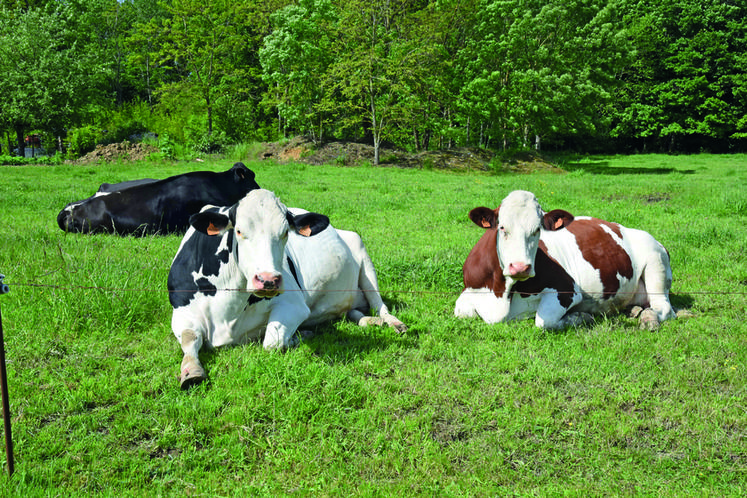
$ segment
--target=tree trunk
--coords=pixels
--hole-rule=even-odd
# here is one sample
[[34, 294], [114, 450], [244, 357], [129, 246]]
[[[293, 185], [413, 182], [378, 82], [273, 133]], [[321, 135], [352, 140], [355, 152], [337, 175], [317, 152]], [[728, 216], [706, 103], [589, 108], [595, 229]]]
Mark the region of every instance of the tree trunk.
[[208, 129], [208, 136], [211, 136], [213, 127], [212, 124], [212, 108], [210, 96], [209, 92], [207, 92], [206, 97], [205, 96], [207, 107]]
[[16, 136], [18, 147], [19, 156], [25, 158], [25, 150], [24, 131], [23, 127], [17, 125], [15, 129], [16, 132]]

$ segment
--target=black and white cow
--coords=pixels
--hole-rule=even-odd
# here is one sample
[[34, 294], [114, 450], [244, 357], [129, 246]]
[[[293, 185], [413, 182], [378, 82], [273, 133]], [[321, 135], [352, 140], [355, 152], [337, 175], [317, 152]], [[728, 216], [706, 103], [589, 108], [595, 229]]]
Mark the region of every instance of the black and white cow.
[[184, 233], [189, 226], [189, 217], [198, 212], [205, 204], [229, 205], [238, 201], [248, 192], [259, 187], [254, 178], [254, 173], [243, 164], [239, 162], [226, 172], [197, 171], [178, 175], [161, 180], [142, 179], [111, 186], [103, 183], [97, 194], [87, 199], [69, 204], [59, 212], [57, 219], [58, 225], [64, 231], [85, 233], [108, 232], [124, 235], [131, 234], [142, 235], [156, 233]]
[[663, 321], [675, 317], [669, 298], [672, 279], [669, 255], [664, 247], [647, 232], [588, 217], [575, 217], [566, 211], [556, 210], [544, 214], [534, 194], [524, 191], [514, 191], [509, 194], [495, 211], [482, 206], [469, 212], [472, 222], [487, 230], [471, 251], [463, 266], [464, 290], [455, 305], [455, 315], [460, 317], [479, 316], [489, 324], [534, 316], [536, 326], [544, 328], [559, 328], [588, 321], [591, 314], [612, 312], [636, 305], [646, 309], [641, 314], [642, 325], [654, 330]]
[[[334, 229], [325, 215], [286, 208], [272, 192], [260, 189], [251, 192], [235, 205], [228, 207], [207, 207], [191, 217], [191, 227], [184, 237], [172, 264], [168, 279], [168, 290], [173, 311], [172, 329], [184, 352], [181, 370], [181, 384], [184, 389], [205, 379], [205, 372], [197, 356], [202, 346], [210, 348], [243, 343], [262, 338], [265, 349], [284, 349], [297, 344], [297, 328], [311, 326], [345, 316], [361, 325], [386, 323], [400, 331], [406, 330], [403, 323], [390, 314], [379, 293], [375, 269], [359, 235], [353, 232]], [[364, 316], [369, 309], [377, 313], [377, 317]]]

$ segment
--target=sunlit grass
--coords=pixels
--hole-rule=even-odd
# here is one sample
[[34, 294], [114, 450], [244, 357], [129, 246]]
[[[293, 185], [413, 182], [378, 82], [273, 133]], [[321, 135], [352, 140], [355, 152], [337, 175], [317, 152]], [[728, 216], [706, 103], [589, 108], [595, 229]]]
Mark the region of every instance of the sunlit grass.
[[[566, 164], [569, 174], [497, 175], [389, 168], [345, 168], [248, 162], [260, 185], [276, 192], [287, 204], [327, 213], [335, 226], [360, 232], [377, 267], [383, 297], [410, 328], [404, 336], [385, 328], [362, 329], [343, 321], [318, 328], [318, 335], [287, 354], [267, 353], [257, 344], [204, 353], [208, 381], [187, 393], [178, 388], [181, 351], [171, 332], [166, 276], [181, 237], [128, 238], [65, 234], [56, 227], [56, 214], [67, 202], [91, 195], [101, 182], [170, 175], [197, 169], [227, 170], [237, 158], [204, 163], [165, 163], [0, 167], [1, 229], [0, 269], [12, 291], [0, 298], [7, 353], [16, 465], [14, 478], [0, 477], [0, 496], [138, 496], [349, 495], [396, 496], [591, 495], [737, 496], [745, 493], [746, 376], [747, 230], [745, 223], [747, 156], [652, 156], [589, 157]], [[481, 231], [466, 218], [471, 207], [494, 206], [513, 188], [533, 190], [545, 209], [563, 208], [575, 214], [593, 215], [651, 231], [669, 250], [674, 271], [673, 302], [696, 313], [694, 318], [665, 323], [657, 333], [640, 331], [635, 321], [623, 316], [600, 317], [592, 327], [555, 332], [539, 331], [529, 321], [489, 326], [477, 320], [456, 320], [451, 311], [461, 289], [461, 265]]]

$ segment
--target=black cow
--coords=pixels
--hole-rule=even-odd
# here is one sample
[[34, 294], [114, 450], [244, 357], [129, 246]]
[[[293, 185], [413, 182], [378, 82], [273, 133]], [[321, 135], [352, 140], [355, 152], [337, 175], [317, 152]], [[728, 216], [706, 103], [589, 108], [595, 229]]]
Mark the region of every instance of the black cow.
[[[113, 184], [109, 183], [102, 183], [93, 197], [101, 193], [109, 193], [122, 190], [136, 186], [145, 184], [152, 183], [160, 181], [156, 179], [147, 178], [145, 179], [131, 180]], [[82, 200], [77, 202], [83, 202]]]
[[[107, 184], [102, 185], [98, 194], [85, 200], [69, 204], [58, 214], [57, 221], [60, 228], [65, 231], [86, 233], [109, 232], [124, 235], [130, 234], [141, 235], [156, 233], [185, 233], [189, 225], [189, 217], [207, 204], [221, 206], [234, 204], [252, 190], [260, 188], [254, 179], [255, 173], [239, 162], [228, 171], [219, 173], [207, 171], [191, 172], [156, 181], [136, 180], [139, 184], [106, 193], [101, 191]], [[115, 185], [129, 184], [130, 182]]]

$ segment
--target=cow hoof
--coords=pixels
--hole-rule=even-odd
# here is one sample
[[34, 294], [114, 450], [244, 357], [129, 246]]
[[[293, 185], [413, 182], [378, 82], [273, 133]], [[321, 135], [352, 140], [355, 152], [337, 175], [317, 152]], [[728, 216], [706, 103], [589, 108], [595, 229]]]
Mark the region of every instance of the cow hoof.
[[639, 328], [642, 330], [646, 330], [653, 331], [658, 329], [660, 325], [656, 311], [650, 308], [647, 308], [640, 313], [640, 323]]
[[189, 355], [185, 355], [181, 367], [181, 377], [180, 381], [182, 390], [186, 390], [201, 383], [206, 377], [205, 370], [197, 359]]
[[194, 367], [182, 371], [181, 380], [181, 390], [187, 390], [194, 386], [199, 385], [202, 381], [206, 379], [205, 371], [200, 367]]
[[399, 321], [395, 322], [390, 325], [395, 329], [397, 333], [402, 334], [406, 333], [407, 331], [407, 326], [403, 323]]
[[364, 316], [358, 321], [358, 325], [362, 327], [366, 327], [370, 325], [379, 326], [383, 326], [386, 322], [380, 317]]
[[640, 306], [634, 306], [630, 309], [629, 316], [631, 318], [638, 318], [643, 311], [643, 308]]

